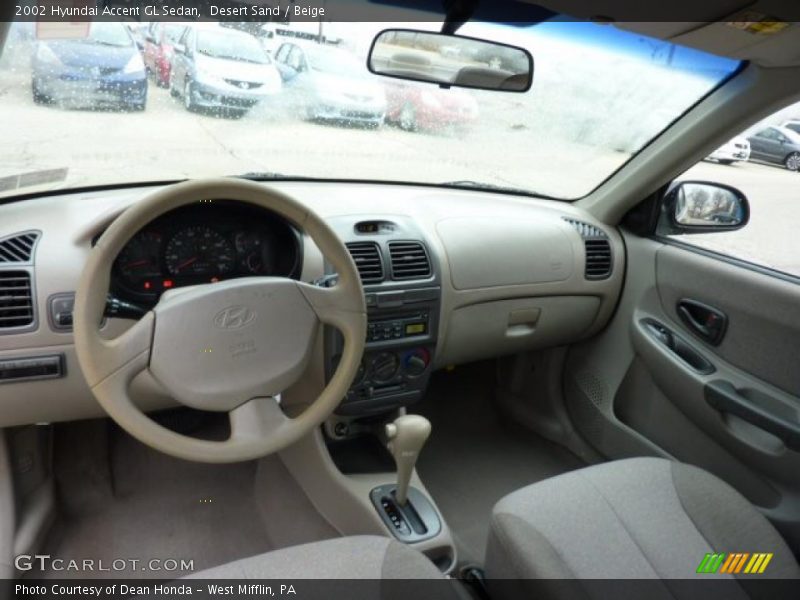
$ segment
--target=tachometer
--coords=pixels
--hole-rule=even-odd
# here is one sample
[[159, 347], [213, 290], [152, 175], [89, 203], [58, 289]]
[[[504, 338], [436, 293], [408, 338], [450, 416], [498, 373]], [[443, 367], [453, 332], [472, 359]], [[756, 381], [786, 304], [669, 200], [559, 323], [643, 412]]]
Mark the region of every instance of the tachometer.
[[143, 280], [160, 276], [160, 255], [162, 240], [161, 234], [154, 232], [140, 232], [129, 241], [120, 253], [117, 259], [116, 264], [119, 273], [128, 284], [136, 285]]
[[165, 262], [168, 272], [174, 276], [188, 275], [201, 277], [216, 277], [232, 273], [236, 266], [236, 253], [231, 243], [220, 234], [208, 226], [192, 226], [181, 230], [172, 237], [167, 244], [165, 254]]

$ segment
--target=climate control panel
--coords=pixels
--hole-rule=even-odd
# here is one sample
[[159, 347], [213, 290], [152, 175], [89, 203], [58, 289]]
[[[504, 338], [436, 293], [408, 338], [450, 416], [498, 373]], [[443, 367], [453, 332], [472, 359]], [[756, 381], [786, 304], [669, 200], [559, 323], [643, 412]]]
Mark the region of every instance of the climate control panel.
[[[393, 300], [392, 304], [368, 302], [368, 322], [365, 352], [358, 373], [347, 394], [337, 411], [339, 415], [352, 416], [374, 414], [410, 404], [422, 398], [431, 373], [438, 326], [439, 298], [439, 287], [420, 290], [407, 290], [400, 295], [392, 294], [403, 301]], [[329, 376], [338, 362], [341, 349], [340, 340], [336, 340], [330, 348], [331, 358]]]

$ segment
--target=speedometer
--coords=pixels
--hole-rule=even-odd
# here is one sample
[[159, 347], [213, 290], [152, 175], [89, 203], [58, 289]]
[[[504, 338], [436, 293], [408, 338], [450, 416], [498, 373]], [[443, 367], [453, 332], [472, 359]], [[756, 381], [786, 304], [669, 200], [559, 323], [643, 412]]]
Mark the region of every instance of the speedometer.
[[167, 243], [165, 254], [165, 264], [168, 272], [174, 276], [216, 277], [232, 273], [236, 266], [236, 254], [232, 244], [220, 234], [208, 226], [192, 226], [178, 231]]

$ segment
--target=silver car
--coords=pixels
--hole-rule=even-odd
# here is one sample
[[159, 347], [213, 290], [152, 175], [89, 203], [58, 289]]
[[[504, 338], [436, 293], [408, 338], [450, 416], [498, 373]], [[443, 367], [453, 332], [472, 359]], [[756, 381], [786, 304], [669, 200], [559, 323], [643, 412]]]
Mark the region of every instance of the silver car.
[[187, 27], [175, 48], [170, 76], [170, 90], [173, 96], [182, 97], [186, 109], [191, 111], [198, 108], [221, 109], [243, 112], [280, 92], [282, 85], [280, 75], [272, 59], [255, 38], [243, 32], [215, 25]]
[[284, 81], [285, 89], [295, 109], [309, 119], [338, 121], [380, 127], [385, 119], [387, 102], [384, 90], [366, 71], [366, 66], [347, 51], [325, 45], [288, 42], [281, 45], [275, 55], [276, 62]]

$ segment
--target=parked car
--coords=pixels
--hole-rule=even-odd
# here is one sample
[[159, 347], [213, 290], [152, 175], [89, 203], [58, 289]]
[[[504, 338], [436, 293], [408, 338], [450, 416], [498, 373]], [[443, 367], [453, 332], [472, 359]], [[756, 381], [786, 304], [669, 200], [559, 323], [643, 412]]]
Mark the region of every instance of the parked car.
[[170, 90], [173, 95], [182, 97], [187, 111], [201, 108], [229, 110], [243, 113], [255, 105], [279, 93], [282, 87], [280, 75], [272, 59], [257, 40], [249, 34], [233, 29], [212, 25], [207, 27], [199, 26], [190, 26], [185, 29], [178, 44], [173, 47], [174, 53], [169, 82]]
[[125, 25], [131, 34], [135, 43], [140, 50], [144, 49], [145, 41], [145, 36], [152, 25], [151, 23], [131, 22], [126, 22]]
[[800, 135], [800, 120], [789, 120], [782, 123], [781, 126], [791, 130], [796, 133]]
[[143, 37], [143, 59], [148, 72], [154, 77], [156, 84], [160, 87], [168, 87], [174, 47], [178, 42], [186, 26], [178, 23], [166, 22], [153, 22]]
[[455, 88], [446, 90], [428, 85], [389, 79], [385, 86], [387, 101], [387, 121], [397, 123], [403, 130], [414, 131], [419, 129], [434, 130], [452, 126], [466, 127], [474, 123], [479, 115], [478, 105], [474, 97], [467, 92]]
[[371, 78], [364, 65], [352, 54], [342, 49], [316, 44], [304, 44], [293, 42], [286, 42], [279, 47], [275, 55], [277, 64], [295, 106], [307, 119], [341, 121], [380, 127], [385, 119], [387, 103], [384, 88]]
[[730, 164], [741, 161], [747, 161], [750, 156], [751, 150], [749, 141], [745, 138], [741, 136], [737, 136], [716, 150], [708, 156], [706, 160], [712, 160], [724, 164]]
[[128, 29], [119, 22], [92, 22], [87, 38], [39, 41], [32, 62], [32, 93], [34, 102], [41, 104], [60, 102], [81, 106], [93, 107], [110, 105], [140, 111], [145, 109], [147, 97], [147, 81], [144, 63], [137, 47]]
[[788, 170], [795, 171], [800, 170], [800, 134], [786, 127], [772, 126], [762, 130], [748, 138], [751, 148], [751, 159], [766, 162], [784, 165]]

